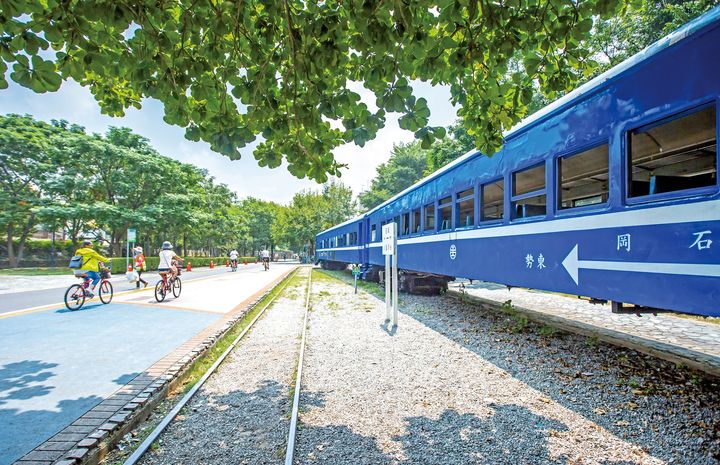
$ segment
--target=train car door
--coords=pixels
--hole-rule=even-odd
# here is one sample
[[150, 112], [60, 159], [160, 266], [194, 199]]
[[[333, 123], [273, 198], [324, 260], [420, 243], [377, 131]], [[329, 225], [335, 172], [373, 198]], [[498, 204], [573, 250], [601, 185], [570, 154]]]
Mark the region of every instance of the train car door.
[[358, 244], [359, 248], [358, 250], [359, 254], [359, 263], [364, 264], [368, 263], [369, 258], [368, 253], [369, 255], [368, 241], [369, 243], [369, 230], [370, 226], [368, 217], [363, 219], [363, 220], [359, 222]]

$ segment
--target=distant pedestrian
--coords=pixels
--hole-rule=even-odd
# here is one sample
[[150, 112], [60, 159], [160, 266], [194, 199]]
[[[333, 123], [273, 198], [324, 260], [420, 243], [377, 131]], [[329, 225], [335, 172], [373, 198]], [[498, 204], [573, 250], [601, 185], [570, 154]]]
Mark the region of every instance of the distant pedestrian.
[[134, 257], [134, 267], [138, 275], [139, 280], [136, 284], [137, 288], [140, 289], [140, 283], [144, 283], [144, 287], [148, 287], [148, 282], [141, 278], [142, 273], [146, 270], [146, 260], [143, 251], [143, 247], [138, 246], [133, 249]]

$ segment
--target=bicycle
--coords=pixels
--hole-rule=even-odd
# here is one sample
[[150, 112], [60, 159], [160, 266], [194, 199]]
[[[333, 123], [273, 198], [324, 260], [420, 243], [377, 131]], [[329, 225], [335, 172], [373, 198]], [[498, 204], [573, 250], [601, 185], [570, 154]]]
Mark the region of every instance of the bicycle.
[[267, 271], [269, 270], [269, 259], [265, 258], [261, 261], [263, 261], [264, 270]]
[[[86, 299], [89, 295], [89, 287], [92, 280], [85, 274], [79, 274], [75, 276], [84, 280], [83, 283], [70, 285], [64, 294], [64, 302], [67, 309], [72, 311], [79, 310], [84, 304]], [[101, 279], [98, 285], [98, 297], [103, 304], [108, 304], [112, 301], [113, 295], [113, 288], [112, 284], [109, 280], [111, 276], [109, 270], [105, 268], [101, 268], [100, 273]]]
[[235, 260], [231, 260], [231, 271], [234, 272], [237, 270], [237, 266], [238, 264], [236, 258]]
[[178, 269], [178, 275], [173, 278], [168, 278], [168, 272], [160, 272], [161, 280], [155, 285], [155, 298], [157, 302], [161, 302], [164, 300], [168, 293], [173, 292], [172, 293], [176, 299], [180, 296], [182, 288], [182, 283], [179, 277], [180, 272]]

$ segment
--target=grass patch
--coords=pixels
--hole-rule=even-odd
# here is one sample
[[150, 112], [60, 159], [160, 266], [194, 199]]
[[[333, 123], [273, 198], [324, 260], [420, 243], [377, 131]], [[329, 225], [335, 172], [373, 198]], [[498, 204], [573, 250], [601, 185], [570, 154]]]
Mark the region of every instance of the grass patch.
[[4, 275], [23, 276], [38, 276], [61, 275], [72, 275], [72, 270], [66, 267], [29, 267], [27, 268], [18, 268], [0, 269], [0, 276]]
[[[350, 271], [313, 270], [313, 280], [317, 275], [319, 280], [336, 280], [354, 286], [354, 279]], [[358, 289], [366, 292], [376, 297], [383, 299], [385, 298], [384, 286], [382, 286], [377, 283], [369, 282], [361, 280], [358, 280]]]
[[528, 329], [529, 323], [529, 319], [524, 315], [517, 311], [513, 304], [511, 300], [508, 300], [503, 303], [501, 307], [501, 311], [510, 317], [514, 322], [508, 329], [513, 333], [520, 333], [524, 332]]
[[547, 325], [543, 325], [538, 331], [539, 335], [546, 338], [550, 338], [555, 337], [558, 333], [558, 329], [552, 326]]

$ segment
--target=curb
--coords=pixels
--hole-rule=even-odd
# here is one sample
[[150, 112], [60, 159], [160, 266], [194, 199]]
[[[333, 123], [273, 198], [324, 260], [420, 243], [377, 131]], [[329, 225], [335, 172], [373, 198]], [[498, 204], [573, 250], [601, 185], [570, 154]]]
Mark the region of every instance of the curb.
[[[704, 353], [678, 346], [606, 328], [596, 326], [534, 310], [513, 304], [513, 308], [533, 321], [553, 326], [565, 331], [591, 337], [596, 337], [600, 340], [615, 345], [635, 350], [665, 360], [701, 371], [720, 378], [720, 358]], [[457, 300], [480, 306], [484, 309], [499, 312], [503, 303], [453, 290], [448, 290], [446, 295]]]
[[16, 461], [13, 465], [97, 465], [105, 458], [114, 445], [136, 426], [147, 418], [155, 407], [183, 381], [183, 376], [196, 360], [204, 355], [231, 329], [269, 293], [288, 278], [299, 266], [295, 266], [248, 298], [241, 302], [219, 320], [204, 329], [130, 381], [69, 425]]

